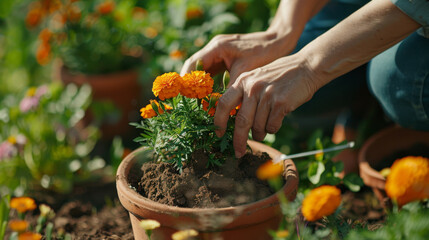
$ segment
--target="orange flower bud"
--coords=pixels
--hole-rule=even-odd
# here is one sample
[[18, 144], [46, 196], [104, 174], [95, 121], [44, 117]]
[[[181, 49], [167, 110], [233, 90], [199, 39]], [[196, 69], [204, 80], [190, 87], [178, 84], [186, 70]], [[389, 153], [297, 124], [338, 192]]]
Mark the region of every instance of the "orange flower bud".
[[42, 13], [40, 8], [33, 8], [35, 9], [31, 9], [27, 14], [25, 22], [26, 22], [27, 27], [32, 28], [38, 25], [41, 21], [43, 17]]
[[9, 228], [13, 231], [18, 232], [23, 232], [27, 229], [28, 225], [29, 225], [27, 221], [23, 220], [10, 220], [9, 224]]
[[35, 202], [34, 199], [27, 197], [15, 197], [17, 198], [12, 198], [10, 202], [10, 207], [17, 210], [20, 213], [22, 213], [33, 210], [37, 207]]
[[42, 42], [39, 46], [37, 50], [36, 57], [37, 62], [41, 65], [45, 65], [50, 61], [51, 53], [51, 47], [49, 43], [44, 43]]
[[324, 185], [316, 188], [310, 191], [303, 201], [302, 206], [302, 213], [305, 218], [309, 221], [315, 221], [322, 218], [322, 217], [327, 216], [335, 212], [341, 202], [341, 192], [337, 187], [333, 186]]
[[409, 156], [396, 160], [392, 166], [386, 181], [385, 189], [388, 196], [393, 199], [401, 206], [413, 201], [429, 198], [429, 158]]
[[256, 175], [259, 179], [264, 180], [271, 179], [276, 177], [282, 174], [284, 170], [283, 162], [275, 163], [274, 164], [272, 160], [270, 160], [260, 166], [257, 170]]

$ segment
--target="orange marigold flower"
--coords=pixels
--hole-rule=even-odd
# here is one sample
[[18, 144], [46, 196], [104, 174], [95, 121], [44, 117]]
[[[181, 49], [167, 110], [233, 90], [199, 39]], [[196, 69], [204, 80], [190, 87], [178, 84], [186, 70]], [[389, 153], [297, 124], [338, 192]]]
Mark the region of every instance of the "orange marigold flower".
[[28, 232], [23, 233], [19, 234], [18, 239], [19, 240], [38, 240], [42, 239], [42, 235], [41, 235], [38, 233]]
[[18, 232], [23, 232], [27, 229], [28, 225], [29, 225], [27, 221], [23, 220], [10, 220], [9, 224], [9, 228], [13, 231]]
[[190, 73], [185, 74], [182, 78], [182, 87], [180, 91], [181, 94], [186, 97], [191, 98], [196, 98], [201, 99], [205, 97], [212, 92], [213, 88], [214, 80], [211, 78], [210, 73], [206, 73], [205, 71], [193, 71]]
[[174, 72], [170, 72], [157, 77], [154, 81], [152, 91], [156, 97], [158, 97], [162, 100], [163, 100], [175, 97], [179, 94], [181, 87], [181, 77], [178, 73]]
[[42, 42], [39, 46], [37, 50], [36, 57], [37, 62], [41, 65], [45, 65], [50, 61], [51, 53], [51, 47], [49, 43], [46, 43]]
[[10, 207], [17, 210], [20, 213], [24, 213], [24, 212], [33, 210], [37, 207], [35, 202], [34, 199], [27, 197], [15, 197], [17, 198], [12, 198], [10, 202]]
[[[214, 116], [215, 112], [215, 109], [218, 103], [219, 98], [223, 95], [219, 93], [211, 93], [209, 98], [209, 102], [207, 102], [204, 98], [202, 101], [202, 105], [204, 110], [207, 111], [210, 116]], [[212, 106], [209, 110], [210, 104], [211, 102], [212, 104]]]
[[45, 43], [49, 42], [52, 36], [52, 32], [48, 29], [46, 28], [42, 30], [39, 34], [38, 38], [44, 43]]
[[186, 14], [186, 19], [189, 20], [193, 19], [200, 18], [202, 17], [204, 13], [202, 9], [199, 7], [191, 7], [187, 9]]
[[240, 109], [242, 104], [240, 103], [236, 108], [231, 110], [230, 115], [232, 116], [236, 115], [238, 110]]
[[315, 221], [322, 218], [322, 217], [327, 216], [335, 212], [341, 202], [341, 192], [337, 187], [333, 186], [324, 185], [316, 188], [310, 191], [303, 201], [302, 206], [302, 213], [305, 218], [309, 221]]
[[97, 10], [100, 14], [105, 15], [109, 14], [114, 11], [113, 10], [115, 7], [115, 3], [112, 1], [106, 1], [102, 3], [101, 3], [97, 6]]
[[274, 164], [272, 160], [270, 160], [260, 166], [259, 167], [256, 172], [256, 175], [259, 179], [264, 180], [271, 179], [276, 177], [282, 174], [284, 170], [283, 162], [275, 163]]
[[41, 21], [43, 17], [43, 16], [42, 12], [40, 8], [35, 8], [30, 10], [29, 10], [28, 14], [27, 12], [26, 21], [25, 19], [26, 25], [30, 28], [32, 28], [38, 25]]
[[409, 202], [429, 198], [429, 159], [423, 157], [409, 156], [395, 161], [392, 166], [386, 181], [385, 189], [388, 196], [396, 201], [400, 207]]
[[[159, 114], [163, 114], [164, 112], [157, 101], [155, 100], [150, 100], [150, 104], [149, 104], [144, 107], [140, 109], [141, 115], [144, 118], [151, 118], [157, 116], [157, 114], [155, 110], [153, 109], [155, 105], [156, 107], [157, 105], [157, 109], [159, 113]], [[165, 110], [171, 110], [172, 108], [172, 107], [166, 104], [163, 104]]]

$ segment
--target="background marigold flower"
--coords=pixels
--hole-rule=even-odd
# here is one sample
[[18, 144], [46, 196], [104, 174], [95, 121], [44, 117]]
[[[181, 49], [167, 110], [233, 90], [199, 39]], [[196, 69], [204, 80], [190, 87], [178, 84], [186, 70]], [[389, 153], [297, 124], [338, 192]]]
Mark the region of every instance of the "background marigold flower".
[[385, 189], [388, 196], [393, 199], [401, 206], [409, 202], [429, 198], [429, 158], [409, 156], [404, 158], [396, 160], [392, 166], [386, 181]]
[[113, 10], [115, 7], [115, 3], [112, 1], [106, 1], [102, 3], [101, 3], [97, 6], [97, 10], [100, 14], [105, 15], [109, 14], [114, 11]]
[[272, 160], [270, 160], [260, 166], [257, 170], [256, 175], [259, 179], [264, 180], [271, 179], [276, 177], [282, 174], [284, 170], [283, 162], [275, 163], [274, 164]]
[[28, 12], [25, 20], [27, 27], [32, 28], [33, 28], [40, 24], [41, 20], [42, 20], [43, 16], [42, 12], [40, 8], [33, 8], [35, 9], [30, 9], [29, 12]]
[[158, 97], [162, 100], [163, 100], [175, 97], [179, 94], [181, 86], [181, 77], [178, 73], [174, 72], [170, 72], [157, 77], [154, 81], [152, 91], [156, 97]]
[[12, 198], [10, 202], [10, 207], [17, 210], [20, 213], [22, 213], [33, 210], [37, 207], [35, 202], [34, 199], [27, 197], [15, 197], [17, 198]]
[[230, 111], [230, 115], [232, 116], [236, 115], [238, 111], [241, 107], [241, 102], [238, 106]]
[[48, 63], [49, 63], [51, 56], [51, 47], [49, 43], [43, 42], [39, 45], [39, 46], [36, 53], [36, 58], [37, 62], [41, 65], [45, 65]]
[[28, 232], [23, 233], [19, 234], [18, 239], [19, 240], [38, 240], [42, 239], [42, 235], [38, 233]]
[[49, 42], [52, 36], [52, 33], [49, 29], [45, 28], [44, 28], [39, 34], [38, 38], [44, 43], [45, 43]]
[[206, 73], [205, 71], [193, 71], [190, 73], [185, 74], [182, 78], [182, 87], [180, 91], [181, 94], [186, 97], [191, 98], [196, 98], [201, 99], [205, 97], [213, 91], [213, 88], [214, 80], [211, 78], [210, 73]]
[[28, 226], [29, 225], [27, 221], [23, 220], [10, 220], [9, 223], [9, 228], [13, 231], [18, 232], [22, 232], [26, 231], [26, 230]]
[[201, 18], [204, 14], [203, 10], [199, 7], [191, 7], [187, 9], [186, 14], [186, 19], [189, 20], [199, 18]]
[[303, 201], [302, 206], [302, 213], [305, 218], [309, 221], [315, 221], [322, 218], [322, 217], [327, 216], [335, 212], [341, 202], [341, 192], [337, 187], [333, 186], [324, 185], [316, 188], [310, 191]]
[[170, 58], [178, 60], [183, 59], [183, 58], [185, 55], [186, 54], [182, 51], [178, 50], [175, 50], [171, 51], [169, 55], [170, 57]]

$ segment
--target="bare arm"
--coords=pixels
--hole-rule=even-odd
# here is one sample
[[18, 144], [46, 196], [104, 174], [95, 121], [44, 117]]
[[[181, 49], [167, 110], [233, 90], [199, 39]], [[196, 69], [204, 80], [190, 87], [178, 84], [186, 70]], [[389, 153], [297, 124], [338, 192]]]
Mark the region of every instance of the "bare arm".
[[242, 106], [236, 118], [234, 137], [234, 146], [237, 157], [241, 157], [245, 152], [248, 133], [251, 128], [253, 137], [258, 140], [262, 140], [267, 133], [276, 133], [281, 126], [284, 117], [310, 99], [318, 89], [335, 78], [359, 66], [368, 61], [373, 57], [401, 40], [417, 29], [419, 25], [401, 11], [388, 0], [374, 0], [369, 3], [324, 34], [314, 40], [297, 53], [293, 55], [280, 58], [273, 62], [252, 71], [241, 74], [224, 95], [220, 98], [215, 115], [215, 124], [221, 128], [217, 132], [218, 136], [223, 135], [229, 115], [229, 111], [242, 101]]
[[275, 16], [269, 27], [266, 31], [246, 34], [241, 34], [219, 35], [214, 38], [202, 49], [186, 60], [181, 71], [181, 75], [194, 70], [195, 64], [198, 59], [203, 60], [205, 70], [215, 75], [226, 68], [231, 74], [231, 84], [242, 73], [267, 64], [278, 58], [282, 57], [290, 53], [294, 49], [299, 38], [306, 24], [312, 16], [316, 14], [329, 0], [282, 0], [278, 8]]

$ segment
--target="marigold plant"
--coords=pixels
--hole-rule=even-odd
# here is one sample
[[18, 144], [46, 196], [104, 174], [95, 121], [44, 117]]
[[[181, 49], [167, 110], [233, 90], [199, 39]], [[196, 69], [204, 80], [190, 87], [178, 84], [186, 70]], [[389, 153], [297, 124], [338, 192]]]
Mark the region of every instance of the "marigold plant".
[[333, 186], [324, 185], [316, 188], [310, 191], [303, 201], [302, 206], [302, 213], [305, 218], [309, 221], [315, 221], [325, 216], [331, 215], [337, 209], [341, 202], [341, 192], [337, 187]]
[[409, 156], [404, 158], [396, 160], [392, 166], [386, 181], [385, 189], [388, 196], [397, 202], [398, 205], [401, 206], [413, 201], [429, 198], [429, 158]]
[[[233, 156], [232, 140], [234, 115], [231, 117], [226, 134], [221, 138], [217, 137], [215, 133], [214, 119], [213, 117], [217, 100], [218, 100], [222, 93], [212, 93], [214, 82], [209, 73], [200, 70], [181, 76], [176, 73], [166, 73], [156, 78], [152, 88], [154, 95], [159, 97], [159, 101], [151, 100], [151, 103], [140, 109], [143, 120], [139, 123], [131, 124], [143, 130], [142, 135], [134, 140], [152, 149], [158, 157], [157, 160], [161, 160], [175, 165], [180, 172], [185, 163], [190, 160], [192, 155], [195, 150], [201, 150], [209, 156], [209, 166], [220, 165], [228, 157]], [[213, 152], [219, 152], [222, 156], [214, 156]]]

